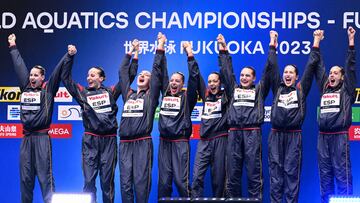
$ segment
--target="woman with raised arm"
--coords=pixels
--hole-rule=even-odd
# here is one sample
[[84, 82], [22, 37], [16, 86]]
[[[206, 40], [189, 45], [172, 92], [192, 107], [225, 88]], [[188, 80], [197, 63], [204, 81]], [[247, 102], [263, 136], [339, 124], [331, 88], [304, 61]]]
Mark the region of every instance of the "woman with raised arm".
[[218, 40], [220, 47], [220, 52], [219, 56], [221, 69], [224, 75], [225, 92], [231, 96], [228, 118], [229, 132], [227, 148], [227, 161], [226, 166], [227, 180], [226, 191], [228, 197], [242, 197], [241, 187], [241, 179], [244, 163], [246, 168], [248, 183], [248, 191], [249, 197], [262, 199], [263, 192], [262, 155], [262, 137], [261, 128], [264, 118], [264, 101], [270, 89], [270, 79], [271, 75], [269, 72], [270, 68], [269, 57], [271, 57], [270, 50], [261, 79], [258, 84], [255, 84], [256, 76], [255, 70], [252, 66], [247, 66], [242, 69], [240, 75], [240, 85], [236, 84], [232, 63], [232, 59], [228, 52], [224, 37], [219, 35]]
[[[137, 90], [130, 89], [131, 81], [129, 72], [131, 68], [130, 62], [132, 54], [130, 51], [124, 58], [120, 71], [122, 95], [124, 103], [120, 125], [119, 136], [120, 134], [119, 155], [120, 178], [122, 203], [133, 203], [136, 195], [136, 203], [147, 203], [149, 198], [151, 188], [153, 153], [153, 145], [151, 135], [156, 107], [158, 107], [160, 91], [162, 87], [160, 80], [162, 77], [161, 66], [163, 65], [164, 55], [158, 51], [154, 58], [152, 73], [144, 69], [139, 73], [137, 79]], [[133, 40], [133, 45], [135, 49], [133, 61], [137, 63], [138, 59], [139, 43], [137, 40]]]
[[273, 102], [271, 112], [271, 117], [272, 129], [268, 139], [268, 154], [270, 178], [270, 199], [272, 203], [282, 202], [283, 198], [287, 202], [298, 202], [299, 189], [300, 185], [301, 160], [302, 148], [302, 125], [305, 117], [306, 109], [306, 98], [310, 90], [315, 70], [319, 62], [319, 50], [317, 44], [322, 39], [322, 31], [317, 29], [314, 33], [314, 44], [301, 79], [297, 84], [298, 74], [298, 68], [294, 65], [286, 65], [281, 79], [280, 74], [277, 61], [276, 50], [278, 35], [275, 31], [270, 31], [270, 48], [274, 57], [271, 57], [273, 71], [272, 75], [273, 79], [271, 85], [273, 93]]
[[[185, 80], [184, 73], [178, 72], [173, 73], [169, 82], [167, 75], [167, 65], [165, 55], [163, 56], [164, 58], [162, 69], [164, 76], [161, 82], [166, 88], [163, 92], [159, 121], [160, 140], [158, 164], [159, 168], [158, 197], [171, 197], [172, 189], [173, 178], [180, 196], [181, 197], [190, 197], [189, 173], [190, 167], [190, 153], [189, 139], [192, 132], [191, 113], [194, 108], [197, 101], [197, 80], [199, 72], [197, 63], [194, 57], [190, 43], [187, 42], [182, 45], [187, 54], [189, 75], [187, 90], [182, 90]], [[157, 52], [164, 54], [164, 44], [166, 40], [165, 35], [159, 33], [159, 44]]]
[[357, 82], [356, 75], [356, 60], [354, 43], [355, 31], [351, 26], [347, 29], [349, 47], [347, 53], [345, 68], [338, 66], [332, 67], [328, 76], [326, 75], [325, 68], [322, 58], [319, 66], [316, 72], [316, 80], [320, 90], [321, 97], [320, 112], [318, 120], [319, 128], [318, 142], [317, 144], [318, 162], [320, 177], [321, 203], [329, 202], [329, 195], [335, 195], [335, 186], [334, 182], [336, 179], [337, 190], [337, 194], [342, 195], [352, 195], [353, 190], [352, 185], [352, 177], [350, 157], [350, 148], [348, 138], [349, 134], [348, 131], [352, 121], [352, 105], [355, 100], [355, 90]]
[[[225, 158], [228, 132], [227, 117], [227, 112], [230, 99], [223, 89], [221, 89], [223, 74], [216, 72], [212, 72], [208, 77], [208, 86], [206, 87], [202, 76], [199, 72], [198, 85], [198, 92], [202, 100], [204, 105], [201, 119], [200, 136], [200, 141], [198, 142], [193, 171], [193, 178], [191, 196], [193, 198], [203, 197], [204, 181], [205, 173], [209, 166], [211, 167], [212, 187], [213, 197], [224, 197], [225, 193]], [[221, 51], [224, 51], [222, 46], [219, 45]]]
[[[116, 102], [121, 93], [120, 81], [115, 86], [105, 87], [103, 84], [106, 78], [104, 69], [98, 66], [95, 66], [89, 69], [87, 76], [88, 87], [85, 87], [72, 80], [72, 67], [64, 68], [61, 76], [64, 84], [69, 92], [80, 105], [82, 112], [83, 125], [85, 129], [82, 141], [82, 167], [84, 178], [83, 192], [91, 193], [93, 202], [96, 202], [96, 177], [100, 172], [100, 181], [104, 203], [113, 203], [115, 194], [114, 181], [114, 176], [117, 159], [117, 131], [118, 127], [116, 115], [118, 110]], [[131, 65], [131, 70], [129, 74], [130, 80], [134, 79], [137, 69], [137, 63], [134, 61]]]
[[33, 200], [33, 191], [35, 184], [35, 176], [37, 176], [39, 181], [44, 203], [50, 203], [54, 190], [55, 192], [54, 180], [52, 172], [52, 150], [51, 141], [48, 132], [51, 124], [54, 102], [54, 98], [59, 88], [60, 82], [60, 76], [63, 69], [71, 68], [73, 61], [73, 56], [76, 52], [75, 46], [68, 45], [68, 51], [60, 61], [52, 73], [48, 81], [45, 82], [45, 69], [39, 65], [34, 66], [29, 73], [27, 68], [16, 46], [16, 36], [12, 33], [8, 38], [10, 52], [14, 65], [15, 71], [19, 80], [21, 96], [20, 110], [24, 136], [21, 143], [20, 150], [20, 181], [21, 201], [24, 203], [31, 203]]

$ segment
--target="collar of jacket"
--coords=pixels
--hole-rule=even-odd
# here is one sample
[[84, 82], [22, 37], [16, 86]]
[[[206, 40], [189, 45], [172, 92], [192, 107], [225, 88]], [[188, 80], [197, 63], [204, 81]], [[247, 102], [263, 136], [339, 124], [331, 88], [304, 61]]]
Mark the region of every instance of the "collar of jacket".
[[31, 85], [28, 85], [28, 87], [26, 89], [33, 91], [37, 92], [35, 91], [41, 91], [42, 90], [42, 86], [44, 85], [39, 86], [41, 87], [37, 87], [35, 88], [31, 87]]
[[296, 82], [290, 86], [286, 86], [286, 85], [282, 80], [280, 84], [282, 87], [294, 89], [295, 91], [296, 88], [297, 82]]
[[247, 88], [242, 86], [240, 83], [238, 86], [237, 84], [237, 88], [246, 89], [255, 89], [255, 84], [253, 84]]
[[216, 100], [222, 98], [224, 92], [223, 90], [219, 90], [216, 94], [212, 94], [210, 90], [208, 88], [206, 98], [207, 102], [209, 100]]
[[170, 90], [170, 88], [166, 93], [165, 97], [166, 96], [179, 97], [183, 95], [184, 94], [184, 90], [180, 90], [179, 92], [174, 95], [171, 95]]
[[90, 91], [94, 91], [102, 89], [105, 89], [105, 87], [102, 83], [100, 87], [96, 89], [97, 88], [86, 87], [86, 89]]
[[150, 89], [148, 88], [149, 89], [145, 89], [138, 91], [140, 92], [134, 91], [134, 94], [135, 92], [138, 96], [139, 95], [142, 93], [146, 94], [145, 93]]

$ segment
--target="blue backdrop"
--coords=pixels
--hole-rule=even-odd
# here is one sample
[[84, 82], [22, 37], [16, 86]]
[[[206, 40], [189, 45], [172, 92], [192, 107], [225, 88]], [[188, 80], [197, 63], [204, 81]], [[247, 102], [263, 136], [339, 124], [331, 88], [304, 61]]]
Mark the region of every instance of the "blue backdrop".
[[[352, 25], [360, 33], [360, 2], [351, 0], [337, 1], [333, 0], [323, 1], [318, 0], [286, 1], [279, 0], [273, 1], [260, 0], [254, 1], [192, 1], [188, 0], [182, 1], [94, 1], [14, 1], [6, 0], [0, 2], [0, 62], [1, 74], [0, 87], [17, 86], [17, 81], [8, 50], [7, 37], [11, 32], [16, 34], [18, 47], [26, 63], [30, 67], [36, 64], [40, 64], [47, 68], [47, 78], [67, 48], [67, 44], [75, 44], [78, 50], [73, 69], [74, 80], [86, 86], [86, 77], [88, 68], [95, 65], [103, 66], [107, 74], [106, 86], [114, 84], [118, 81], [117, 71], [129, 41], [136, 38], [142, 41], [143, 52], [139, 55], [139, 69], [150, 69], [152, 65], [155, 39], [159, 31], [165, 33], [168, 39], [167, 56], [170, 73], [179, 70], [187, 73], [186, 56], [181, 51], [181, 41], [192, 41], [201, 72], [205, 78], [212, 71], [218, 70], [217, 56], [215, 43], [217, 34], [222, 33], [228, 42], [233, 58], [234, 70], [238, 81], [241, 68], [247, 65], [255, 67], [259, 78], [266, 60], [269, 40], [269, 31], [273, 29], [278, 31], [280, 44], [278, 58], [281, 68], [290, 63], [300, 67], [300, 76], [307, 60], [314, 29], [325, 29], [325, 38], [321, 43], [321, 49], [327, 68], [335, 64], [344, 65], [347, 42], [346, 27]], [[81, 140], [83, 129], [81, 121], [61, 120], [58, 116], [59, 105], [73, 105], [77, 103], [56, 102], [54, 110], [53, 123], [72, 125], [72, 137], [68, 139], [53, 139], [53, 170], [57, 192], [81, 192], [83, 183], [81, 164]], [[307, 101], [307, 113], [303, 128], [303, 154], [299, 202], [320, 202], [319, 179], [316, 156], [316, 148], [318, 127], [316, 123], [317, 109], [319, 102], [318, 89], [314, 82]], [[20, 202], [19, 170], [19, 148], [21, 140], [3, 137], [0, 141], [0, 202]], [[356, 172], [360, 167], [360, 143], [352, 140], [351, 147], [354, 193], [360, 195], [360, 174]], [[267, 155], [267, 140], [271, 124], [266, 121], [263, 127], [263, 171], [265, 179], [264, 202], [269, 202], [269, 177]], [[154, 153], [154, 161], [150, 202], [156, 202], [157, 192], [157, 155], [159, 140], [156, 120], [153, 131]], [[20, 123], [9, 118], [8, 105], [18, 105], [13, 102], [4, 100], [4, 92], [0, 94], [0, 124]], [[121, 202], [118, 166], [116, 172], [116, 202]], [[40, 189], [37, 183], [34, 193], [34, 202], [42, 202]], [[197, 140], [191, 140], [191, 164], [194, 160]], [[205, 196], [211, 196], [210, 177], [207, 173]], [[358, 113], [353, 115], [355, 126], [359, 125]], [[271, 103], [272, 95], [270, 94], [265, 102], [268, 107]], [[98, 183], [98, 197], [101, 203], [101, 190]], [[246, 181], [244, 176], [243, 189], [246, 192]], [[122, 109], [122, 102], [119, 98], [118, 104]], [[356, 35], [356, 45], [360, 38]]]

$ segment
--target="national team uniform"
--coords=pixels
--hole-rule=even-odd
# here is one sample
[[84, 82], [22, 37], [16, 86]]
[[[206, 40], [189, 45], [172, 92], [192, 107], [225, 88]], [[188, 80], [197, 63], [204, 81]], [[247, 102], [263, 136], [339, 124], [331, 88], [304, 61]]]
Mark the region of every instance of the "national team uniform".
[[[191, 113], [194, 108], [197, 101], [197, 80], [199, 72], [197, 63], [194, 57], [188, 57], [188, 61], [189, 77], [186, 91], [182, 91], [172, 97], [168, 91], [164, 91], [159, 118], [160, 141], [158, 163], [159, 172], [158, 191], [158, 197], [170, 197], [172, 192], [172, 188], [173, 178], [180, 196], [181, 197], [190, 197], [190, 185], [189, 181], [190, 165], [190, 152], [189, 139], [192, 132]], [[167, 76], [166, 58], [164, 58], [164, 65], [162, 70], [164, 75], [162, 82], [169, 90], [169, 80]]]
[[[114, 176], [117, 159], [117, 130], [118, 126], [116, 116], [118, 109], [116, 102], [121, 93], [120, 82], [111, 87], [106, 87], [102, 85], [97, 89], [94, 88], [84, 87], [76, 83], [72, 80], [71, 67], [63, 70], [62, 79], [64, 84], [69, 92], [80, 105], [82, 112], [83, 125], [85, 130], [82, 140], [82, 166], [84, 178], [84, 184], [83, 191], [91, 193], [93, 201], [96, 201], [96, 178], [99, 172], [100, 174], [100, 182], [102, 191], [103, 201], [111, 203], [114, 202]], [[129, 77], [134, 78], [137, 70], [137, 65], [133, 64], [132, 71]]]
[[321, 96], [320, 112], [318, 120], [319, 128], [318, 142], [317, 147], [319, 172], [320, 176], [320, 180], [321, 202], [328, 202], [329, 195], [335, 194], [335, 188], [334, 179], [335, 177], [337, 188], [337, 194], [342, 195], [351, 195], [353, 191], [352, 184], [352, 175], [350, 157], [350, 150], [348, 138], [349, 135], [348, 130], [352, 122], [352, 109], [351, 105], [355, 102], [355, 90], [357, 82], [356, 77], [356, 59], [354, 46], [350, 46], [347, 54], [344, 79], [337, 87], [330, 87], [328, 83], [328, 77], [325, 72], [325, 68], [322, 60], [316, 72], [316, 79], [320, 90]]
[[44, 202], [50, 203], [54, 190], [55, 192], [54, 180], [52, 172], [52, 150], [51, 141], [47, 131], [49, 131], [52, 117], [54, 102], [54, 98], [59, 87], [61, 71], [66, 68], [71, 67], [74, 58], [67, 54], [62, 58], [51, 75], [48, 81], [43, 83], [42, 87], [36, 88], [31, 88], [29, 80], [29, 72], [16, 46], [10, 47], [10, 52], [14, 65], [15, 71], [19, 79], [20, 84], [21, 98], [20, 106], [21, 110], [21, 121], [23, 125], [23, 132], [24, 136], [21, 143], [20, 150], [20, 179], [21, 201], [24, 203], [31, 203], [33, 200], [33, 191], [35, 184], [35, 176], [37, 176], [40, 183], [40, 185]]
[[270, 64], [268, 59], [265, 66], [264, 72], [261, 79], [257, 85], [252, 85], [249, 89], [236, 84], [235, 76], [233, 70], [231, 57], [228, 52], [222, 51], [219, 58], [225, 81], [224, 81], [226, 93], [232, 96], [229, 107], [228, 122], [229, 128], [229, 133], [226, 156], [227, 160], [226, 166], [227, 180], [226, 188], [228, 197], [242, 197], [241, 190], [241, 180], [243, 165], [244, 161], [248, 179], [248, 192], [250, 197], [262, 198], [263, 188], [262, 155], [262, 141], [261, 128], [264, 118], [264, 101], [270, 89], [270, 74], [268, 74]]
[[193, 198], [203, 197], [204, 183], [204, 179], [206, 171], [210, 165], [211, 171], [213, 197], [224, 197], [225, 193], [225, 160], [228, 131], [227, 118], [227, 114], [229, 99], [224, 91], [220, 90], [217, 94], [213, 94], [206, 88], [204, 80], [200, 74], [198, 91], [203, 101], [204, 105], [201, 120], [200, 135], [200, 139], [197, 146], [196, 158], [195, 159], [193, 171], [193, 178], [191, 196]]
[[150, 88], [144, 91], [137, 92], [130, 88], [131, 82], [129, 76], [129, 71], [131, 68], [131, 64], [136, 63], [137, 65], [137, 59], [132, 59], [132, 62], [130, 63], [131, 56], [126, 54], [120, 71], [122, 92], [124, 92], [123, 96], [124, 106], [121, 119], [119, 133], [120, 137], [119, 152], [120, 180], [121, 186], [122, 202], [127, 203], [134, 203], [134, 195], [135, 193], [137, 203], [147, 203], [149, 198], [151, 186], [151, 179], [153, 160], [153, 145], [151, 137], [151, 132], [153, 128], [153, 121], [156, 108], [158, 105], [159, 101], [160, 90], [162, 86], [159, 79], [162, 78], [161, 68], [164, 58], [164, 53], [158, 51], [155, 56], [153, 64], [153, 68], [150, 81]]
[[301, 161], [302, 149], [301, 134], [301, 128], [305, 117], [306, 109], [306, 97], [310, 90], [315, 70], [319, 62], [319, 48], [313, 48], [311, 52], [305, 69], [300, 82], [289, 87], [285, 85], [280, 76], [275, 47], [271, 46], [271, 63], [274, 64], [272, 76], [274, 77], [271, 84], [274, 97], [272, 106], [271, 117], [272, 129], [268, 139], [270, 183], [270, 199], [272, 203], [281, 202], [284, 197], [286, 202], [297, 202], [298, 198], [300, 183]]

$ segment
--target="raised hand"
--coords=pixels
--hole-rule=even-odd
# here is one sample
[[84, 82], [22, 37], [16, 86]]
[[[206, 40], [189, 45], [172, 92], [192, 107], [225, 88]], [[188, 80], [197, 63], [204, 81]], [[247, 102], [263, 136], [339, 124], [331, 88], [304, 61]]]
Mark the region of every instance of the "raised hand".
[[75, 55], [77, 52], [77, 50], [75, 46], [73, 45], [68, 45], [68, 54], [71, 56]]
[[356, 32], [354, 28], [350, 26], [347, 31], [349, 40], [349, 46], [354, 46], [354, 40], [355, 34]]
[[317, 30], [315, 30], [313, 34], [314, 38], [313, 47], [319, 47], [320, 43], [320, 41], [324, 39], [324, 31], [319, 29]]
[[182, 44], [182, 45], [188, 56], [189, 58], [189, 56], [193, 56], [192, 47], [190, 42], [187, 41]]
[[217, 39], [217, 40], [219, 47], [220, 50], [227, 50], [225, 39], [223, 35], [222, 34], [218, 34]]
[[158, 41], [158, 49], [160, 49], [164, 50], [164, 46], [167, 39], [165, 35], [160, 32], [159, 32], [157, 37]]
[[139, 49], [140, 45], [138, 44], [140, 44], [138, 39], [134, 39], [132, 42], [132, 49], [135, 51], [139, 51]]
[[270, 46], [274, 46], [277, 47], [278, 43], [278, 33], [276, 31], [272, 30], [269, 32], [270, 38]]
[[8, 42], [10, 47], [13, 46], [17, 45], [16, 44], [16, 35], [14, 34], [10, 34], [8, 37]]

